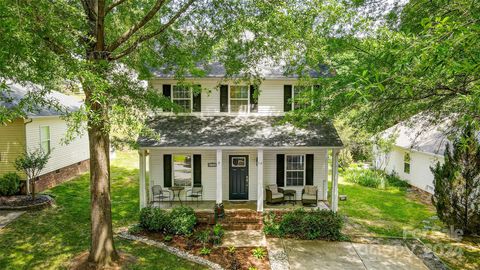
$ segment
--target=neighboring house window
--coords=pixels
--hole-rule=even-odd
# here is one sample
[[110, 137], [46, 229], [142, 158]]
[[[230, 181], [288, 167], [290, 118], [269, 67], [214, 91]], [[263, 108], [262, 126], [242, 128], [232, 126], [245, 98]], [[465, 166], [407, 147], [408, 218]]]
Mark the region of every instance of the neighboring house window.
[[247, 86], [230, 86], [230, 112], [248, 112], [249, 110], [249, 87]]
[[404, 173], [405, 173], [409, 174], [410, 172], [410, 162], [411, 160], [410, 155], [409, 153], [405, 153], [404, 156]]
[[303, 86], [294, 86], [293, 88], [292, 107], [293, 110], [298, 109], [302, 109], [300, 108], [305, 107], [305, 104], [303, 104], [300, 102], [302, 93], [303, 93], [308, 90], [312, 88], [311, 87]]
[[176, 186], [191, 186], [192, 184], [192, 159], [190, 155], [173, 155], [173, 181], [174, 179], [173, 185]]
[[172, 102], [175, 103], [180, 106], [187, 112], [191, 112], [192, 110], [192, 91], [190, 87], [184, 86], [174, 85], [172, 88]]
[[304, 185], [305, 173], [305, 156], [303, 155], [286, 155], [286, 167], [285, 165], [286, 171], [286, 186], [302, 186]]
[[41, 126], [40, 129], [40, 146], [43, 152], [46, 153], [50, 153], [51, 151], [51, 146], [50, 127], [48, 126]]

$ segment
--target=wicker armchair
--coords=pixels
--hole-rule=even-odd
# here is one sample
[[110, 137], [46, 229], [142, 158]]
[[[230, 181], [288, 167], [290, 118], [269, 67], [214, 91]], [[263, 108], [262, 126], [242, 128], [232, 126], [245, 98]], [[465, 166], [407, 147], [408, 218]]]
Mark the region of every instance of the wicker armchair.
[[318, 201], [318, 189], [316, 186], [306, 185], [302, 190], [302, 203], [303, 205], [308, 204], [312, 204], [317, 205]]
[[282, 188], [278, 188], [277, 185], [268, 185], [266, 188], [266, 203], [268, 204], [279, 203], [283, 203], [284, 201], [284, 193], [283, 195], [284, 190]]

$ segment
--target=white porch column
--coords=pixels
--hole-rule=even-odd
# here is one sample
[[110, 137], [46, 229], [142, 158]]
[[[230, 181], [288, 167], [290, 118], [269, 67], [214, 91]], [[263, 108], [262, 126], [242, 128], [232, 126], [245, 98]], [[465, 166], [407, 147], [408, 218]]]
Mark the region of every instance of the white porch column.
[[222, 160], [222, 150], [217, 148], [216, 153], [216, 199], [216, 203], [222, 203], [222, 181], [222, 167], [223, 169]]
[[331, 205], [332, 211], [337, 212], [338, 208], [338, 154], [339, 154], [338, 150], [334, 149], [332, 152], [332, 198]]
[[139, 191], [140, 209], [144, 208], [147, 204], [147, 199], [146, 192], [145, 188], [146, 188], [145, 178], [146, 172], [146, 155], [145, 150], [140, 150], [139, 153]]
[[263, 149], [258, 149], [257, 154], [257, 167], [258, 171], [257, 176], [257, 184], [258, 188], [257, 195], [257, 211], [259, 212], [263, 212], [263, 178], [264, 174], [263, 167], [264, 169], [263, 162], [264, 153]]

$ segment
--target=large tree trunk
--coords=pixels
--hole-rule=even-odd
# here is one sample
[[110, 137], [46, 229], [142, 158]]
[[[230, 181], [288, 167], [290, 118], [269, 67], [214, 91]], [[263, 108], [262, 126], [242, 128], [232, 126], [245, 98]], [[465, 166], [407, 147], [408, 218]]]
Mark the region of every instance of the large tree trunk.
[[99, 268], [109, 265], [113, 261], [117, 259], [118, 255], [114, 247], [111, 211], [110, 184], [109, 139], [109, 135], [104, 131], [102, 126], [97, 123], [89, 126], [90, 166], [91, 207], [91, 244], [89, 258], [89, 262], [95, 265]]

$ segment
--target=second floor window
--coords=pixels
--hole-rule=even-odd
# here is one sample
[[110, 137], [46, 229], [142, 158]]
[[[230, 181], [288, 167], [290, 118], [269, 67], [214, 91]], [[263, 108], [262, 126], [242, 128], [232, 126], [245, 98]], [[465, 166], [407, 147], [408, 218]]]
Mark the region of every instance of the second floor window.
[[249, 87], [247, 86], [230, 86], [230, 112], [248, 112], [249, 110]]
[[40, 129], [40, 144], [41, 150], [45, 153], [50, 153], [51, 151], [51, 144], [50, 131], [50, 127], [48, 126], [41, 126]]
[[183, 86], [174, 85], [172, 88], [172, 102], [173, 102], [182, 107], [184, 111], [189, 112], [193, 111], [192, 110], [192, 91], [189, 87]]

